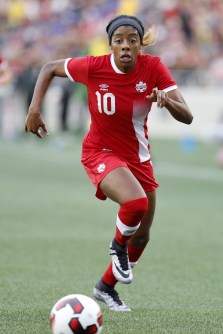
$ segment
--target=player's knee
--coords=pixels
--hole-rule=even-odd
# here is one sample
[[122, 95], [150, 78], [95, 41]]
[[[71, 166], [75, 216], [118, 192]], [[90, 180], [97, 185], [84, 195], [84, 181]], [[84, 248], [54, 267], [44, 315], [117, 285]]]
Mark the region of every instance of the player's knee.
[[132, 219], [136, 221], [134, 222], [140, 222], [146, 213], [148, 209], [148, 199], [147, 197], [143, 197], [125, 203], [123, 204], [132, 216]]
[[141, 198], [137, 200], [138, 202], [138, 211], [139, 213], [142, 217], [143, 218], [146, 213], [148, 209], [148, 198], [146, 197], [142, 197], [144, 198]]
[[119, 230], [120, 232], [121, 230], [122, 235], [129, 236], [133, 235], [138, 229], [140, 226], [141, 221], [147, 211], [148, 207], [148, 201], [147, 197], [143, 197], [145, 198], [141, 198], [123, 203], [120, 207], [120, 208], [117, 219], [116, 224]]
[[[125, 221], [126, 225], [130, 226], [138, 224], [142, 219], [146, 213], [148, 209], [148, 198], [146, 197], [141, 197], [143, 198], [138, 198], [134, 200], [123, 203], [120, 208], [119, 214], [119, 218], [123, 221]], [[123, 216], [123, 220], [122, 219]]]

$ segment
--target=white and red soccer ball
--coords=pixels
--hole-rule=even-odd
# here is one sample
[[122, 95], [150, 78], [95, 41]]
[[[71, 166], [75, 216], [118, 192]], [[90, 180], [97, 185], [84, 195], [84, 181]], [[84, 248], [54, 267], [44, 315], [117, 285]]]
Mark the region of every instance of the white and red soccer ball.
[[100, 308], [98, 304], [91, 298], [87, 296], [79, 294], [71, 294], [60, 299], [53, 307], [50, 316], [50, 323], [51, 329], [53, 334], [100, 334], [102, 331], [102, 313]]

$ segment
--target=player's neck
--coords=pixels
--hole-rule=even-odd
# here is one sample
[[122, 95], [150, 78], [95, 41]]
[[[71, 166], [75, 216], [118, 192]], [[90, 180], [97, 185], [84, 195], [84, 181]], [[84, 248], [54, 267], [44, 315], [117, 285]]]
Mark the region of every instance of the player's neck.
[[115, 62], [115, 59], [113, 54], [111, 54], [111, 64], [116, 73], [122, 74], [126, 74], [130, 73], [135, 69], [136, 65], [136, 63], [132, 64], [128, 66], [129, 65], [125, 65], [117, 64], [117, 62]]

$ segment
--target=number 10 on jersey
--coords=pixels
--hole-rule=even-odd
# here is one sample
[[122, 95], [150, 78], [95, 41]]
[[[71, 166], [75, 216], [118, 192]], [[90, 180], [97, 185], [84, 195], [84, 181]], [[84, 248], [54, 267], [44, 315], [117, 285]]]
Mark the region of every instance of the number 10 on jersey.
[[100, 92], [96, 91], [96, 93], [95, 93], [97, 97], [98, 110], [101, 114], [103, 112], [107, 114], [108, 115], [113, 115], [115, 112], [115, 95], [114, 95], [111, 93], [105, 93], [103, 96]]

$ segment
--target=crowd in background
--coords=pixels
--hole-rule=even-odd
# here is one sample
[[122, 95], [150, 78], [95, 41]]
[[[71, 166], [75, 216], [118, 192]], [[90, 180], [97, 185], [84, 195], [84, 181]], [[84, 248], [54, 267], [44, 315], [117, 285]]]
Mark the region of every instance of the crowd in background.
[[154, 0], [150, 1], [138, 0], [96, 0], [92, 1], [82, 0], [6, 0], [0, 4], [0, 50], [11, 64], [15, 77], [20, 76], [30, 65], [41, 64], [49, 60], [88, 53], [97, 54], [107, 52], [105, 34], [105, 27], [109, 20], [117, 14], [122, 13], [134, 14], [141, 18], [146, 28], [154, 24], [158, 35], [156, 45], [144, 51], [154, 54], [160, 55], [169, 68], [176, 71], [178, 75], [177, 80], [185, 84], [193, 82], [203, 85], [207, 84], [221, 84], [223, 80], [223, 0], [217, 0], [168, 0]]
[[[7, 60], [12, 72], [14, 91], [21, 93], [25, 100], [24, 113], [26, 112], [31, 99], [37, 76], [42, 65], [48, 61], [75, 56], [82, 56], [87, 54], [98, 55], [109, 52], [105, 28], [110, 19], [117, 15], [122, 14], [136, 15], [141, 19], [146, 29], [154, 24], [157, 35], [156, 45], [148, 47], [143, 51], [161, 57], [168, 67], [180, 86], [220, 86], [223, 82], [223, 0], [217, 0], [123, 0], [5, 0], [0, 2], [0, 54]], [[69, 79], [64, 79], [68, 82], [58, 83], [61, 88], [60, 94], [62, 105], [61, 114], [62, 130], [67, 130], [67, 111], [70, 97], [75, 88], [70, 85]], [[86, 93], [80, 86], [79, 92], [83, 102], [81, 106], [86, 106]]]

